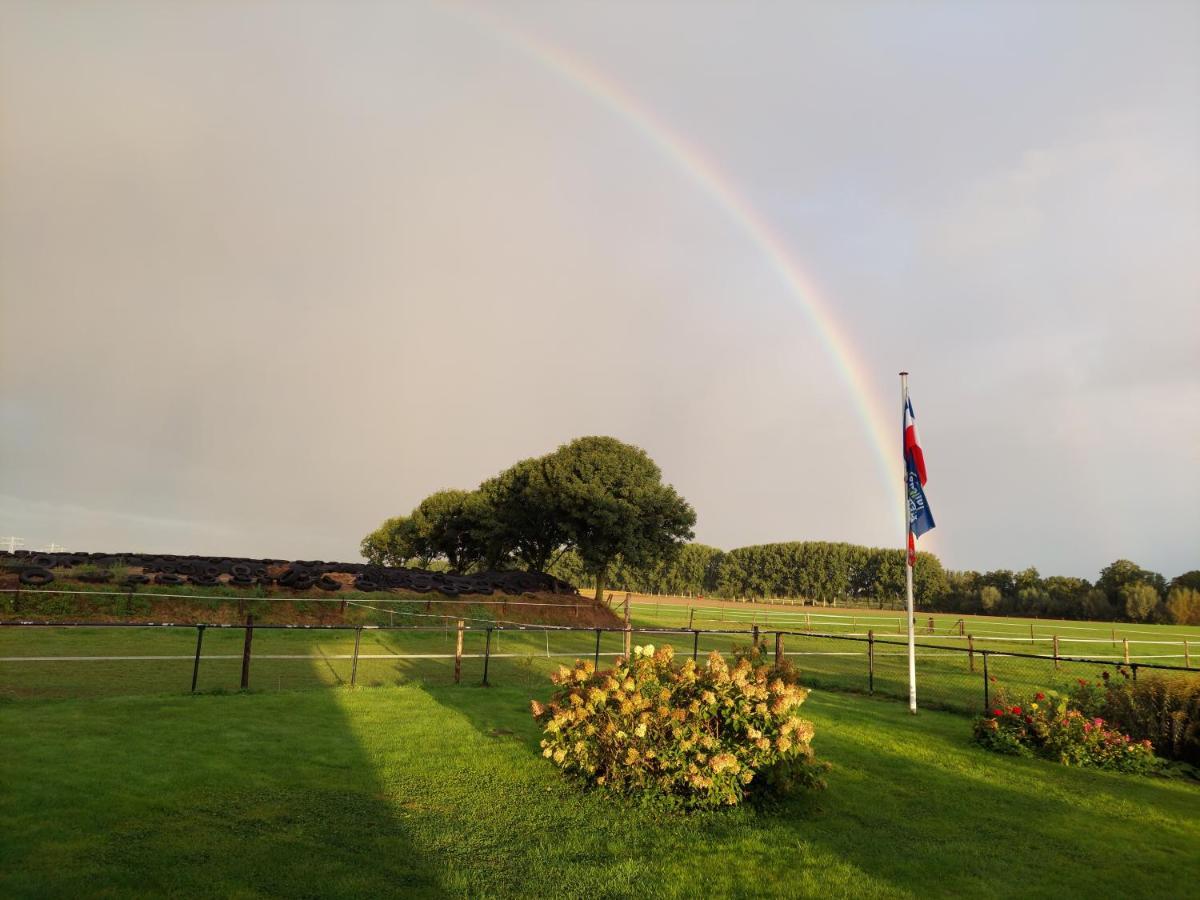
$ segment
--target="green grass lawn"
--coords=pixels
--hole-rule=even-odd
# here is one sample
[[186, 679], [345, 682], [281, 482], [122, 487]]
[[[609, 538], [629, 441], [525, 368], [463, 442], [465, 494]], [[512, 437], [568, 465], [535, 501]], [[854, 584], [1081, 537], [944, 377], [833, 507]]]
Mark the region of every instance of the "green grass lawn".
[[911, 718], [900, 704], [815, 691], [803, 711], [817, 724], [816, 751], [832, 764], [828, 789], [763, 812], [748, 808], [694, 817], [662, 816], [575, 791], [536, 751], [537, 730], [526, 712], [528, 688], [394, 687], [186, 696], [172, 695], [0, 703], [0, 896], [536, 896], [1075, 896], [1180, 897], [1200, 883], [1200, 789], [1191, 783], [1114, 775], [998, 756], [973, 747], [962, 716], [930, 712]]

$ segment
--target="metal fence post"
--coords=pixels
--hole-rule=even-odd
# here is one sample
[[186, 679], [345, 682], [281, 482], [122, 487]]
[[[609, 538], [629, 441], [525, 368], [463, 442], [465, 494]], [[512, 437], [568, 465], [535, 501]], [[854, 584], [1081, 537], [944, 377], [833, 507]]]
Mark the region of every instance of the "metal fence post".
[[868, 645], [869, 681], [868, 685], [870, 694], [873, 694], [874, 686], [875, 657], [874, 650], [875, 637], [873, 629], [868, 631]]
[[490, 656], [490, 649], [493, 629], [490, 625], [486, 630], [485, 652], [483, 672], [483, 678], [482, 682], [483, 686], [489, 686], [488, 676]]
[[252, 639], [253, 633], [253, 622], [254, 618], [253, 614], [249, 614], [246, 621], [240, 686], [242, 690], [248, 689]]
[[752, 646], [754, 651], [754, 655], [757, 656], [757, 652], [759, 648], [760, 644], [759, 626], [755, 623], [752, 627]]
[[624, 653], [627, 663], [631, 659], [632, 643], [632, 634], [630, 612], [629, 596], [627, 592], [624, 607]]
[[1132, 680], [1136, 682], [1137, 681], [1138, 663], [1131, 663], [1132, 676]]
[[984, 705], [985, 711], [990, 704], [988, 665], [988, 657], [989, 653], [986, 649], [982, 651], [983, 665]]
[[1054, 667], [1056, 671], [1060, 670], [1059, 649], [1059, 638], [1056, 633], [1053, 637], [1053, 645]]
[[968, 647], [969, 669], [970, 673], [975, 671], [974, 647], [972, 635], [967, 635]]
[[694, 637], [693, 648], [693, 661], [696, 662], [698, 658], [698, 652], [699, 630], [693, 630]]
[[1188, 640], [1184, 638], [1183, 643], [1184, 658], [1185, 668], [1191, 669], [1190, 661], [1190, 657]]
[[350, 683], [353, 687], [356, 683], [356, 676], [362, 630], [361, 624], [355, 631], [355, 641], [352, 660], [352, 666]]
[[195, 693], [197, 687], [198, 675], [198, 668], [200, 663], [202, 643], [206, 626], [203, 624], [197, 625], [197, 638], [191, 688], [191, 692]]
[[598, 627], [595, 629], [596, 637], [594, 656], [594, 670], [598, 672], [599, 657], [600, 653], [602, 629]]

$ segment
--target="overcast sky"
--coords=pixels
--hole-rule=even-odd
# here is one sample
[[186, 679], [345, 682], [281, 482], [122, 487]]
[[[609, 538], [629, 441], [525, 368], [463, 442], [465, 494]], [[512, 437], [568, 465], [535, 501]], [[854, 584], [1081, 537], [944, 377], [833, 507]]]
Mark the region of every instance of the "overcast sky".
[[[697, 539], [723, 547], [800, 538], [900, 545], [898, 370], [908, 369], [929, 468], [928, 496], [939, 527], [921, 542], [954, 568], [1025, 568], [1091, 577], [1121, 556], [1170, 575], [1200, 566], [1200, 18], [1195, 2], [1083, 3], [505, 3], [493, 9], [433, 3], [1, 3], [0, 13], [0, 530], [33, 546], [355, 560], [361, 535], [439, 487], [472, 487], [509, 464], [585, 434], [609, 434], [644, 447], [698, 512]], [[755, 215], [810, 286], [798, 293], [729, 208], [730, 195]], [[809, 311], [816, 302], [862, 364], [863, 401]], [[865, 401], [894, 426], [894, 479], [881, 476], [880, 449], [858, 410]], [[705, 159], [730, 193], [722, 199], [681, 163], [680, 149]]]

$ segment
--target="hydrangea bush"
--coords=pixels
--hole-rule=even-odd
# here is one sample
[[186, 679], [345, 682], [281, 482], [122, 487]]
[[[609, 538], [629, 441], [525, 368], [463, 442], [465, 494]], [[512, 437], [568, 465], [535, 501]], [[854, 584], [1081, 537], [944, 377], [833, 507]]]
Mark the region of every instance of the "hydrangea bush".
[[544, 727], [543, 754], [569, 775], [605, 791], [688, 809], [712, 808], [737, 804], [751, 794], [786, 794], [797, 787], [821, 787], [820, 773], [824, 767], [816, 761], [810, 745], [814, 726], [797, 714], [809, 692], [798, 684], [794, 670], [755, 666], [746, 658], [731, 666], [715, 651], [701, 667], [690, 658], [675, 666], [672, 647], [635, 647], [632, 660], [619, 659], [612, 669], [596, 672], [590, 661], [577, 661], [572, 669], [563, 665], [551, 678], [559, 688], [546, 706], [534, 700], [532, 714]]
[[1022, 703], [1010, 705], [1004, 700], [975, 722], [974, 733], [976, 741], [989, 749], [1010, 754], [1048, 758], [1064, 764], [1143, 774], [1156, 770], [1161, 764], [1148, 740], [1136, 741], [1108, 725], [1103, 718], [1089, 715], [1072, 704], [1070, 696], [1040, 692]]

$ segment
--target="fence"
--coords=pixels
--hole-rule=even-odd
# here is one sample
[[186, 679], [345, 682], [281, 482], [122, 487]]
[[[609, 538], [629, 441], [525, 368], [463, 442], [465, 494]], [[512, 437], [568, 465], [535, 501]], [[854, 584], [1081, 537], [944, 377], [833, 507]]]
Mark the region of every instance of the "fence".
[[[907, 643], [899, 637], [753, 629], [592, 628], [552, 626], [477, 626], [461, 620], [434, 626], [256, 624], [251, 616], [245, 624], [95, 623], [0, 622], [0, 698], [80, 697], [184, 691], [304, 688], [338, 684], [375, 685], [417, 681], [430, 684], [509, 684], [544, 691], [548, 674], [565, 662], [584, 657], [601, 666], [626, 653], [631, 644], [672, 643], [678, 654], [701, 660], [715, 650], [725, 656], [757, 646], [766, 658], [785, 658], [799, 669], [806, 686], [908, 700]], [[917, 646], [918, 705], [974, 714], [995, 700], [999, 689], [1015, 695], [1069, 687], [1079, 678], [1091, 681], [1120, 672], [1197, 676], [1198, 670], [1152, 662], [1042, 654], [921, 642]]]

